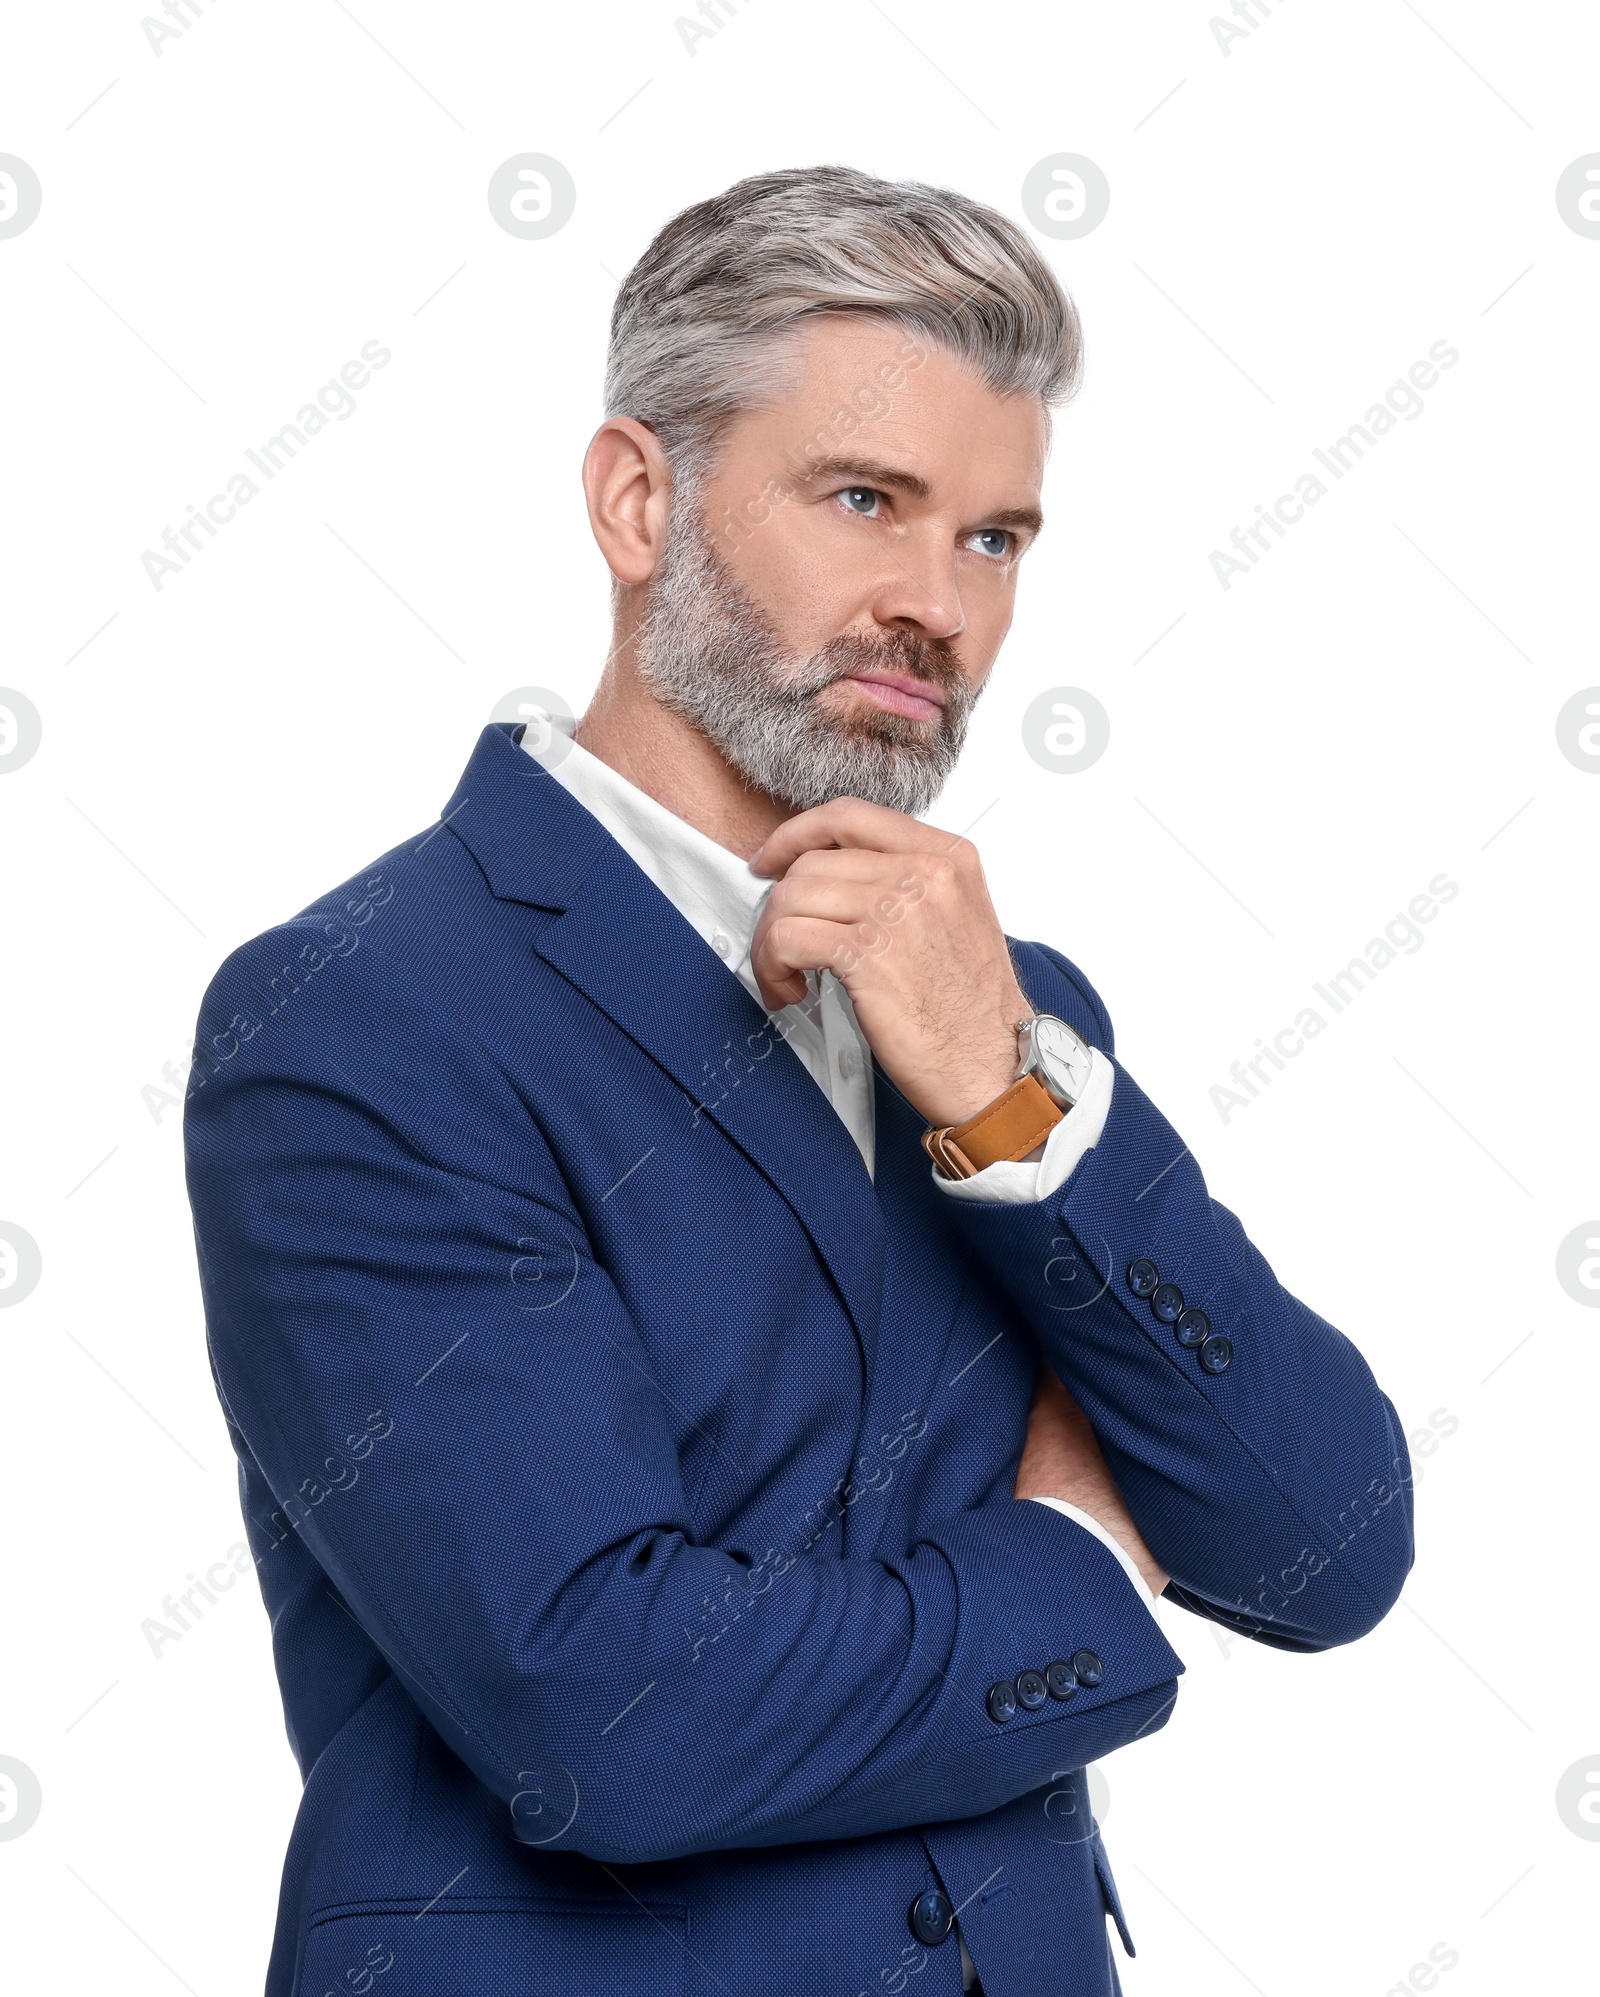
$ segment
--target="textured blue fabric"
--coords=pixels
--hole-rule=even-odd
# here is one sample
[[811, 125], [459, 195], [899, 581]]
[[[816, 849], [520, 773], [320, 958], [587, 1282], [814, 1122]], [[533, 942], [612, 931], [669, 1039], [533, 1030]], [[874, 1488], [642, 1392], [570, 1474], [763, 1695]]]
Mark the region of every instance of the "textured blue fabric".
[[[286, 1863], [268, 1994], [572, 1993], [958, 1991], [958, 1948], [915, 1943], [907, 1910], [931, 1886], [948, 1892], [989, 1997], [1109, 1997], [1110, 1872], [1087, 1806], [1083, 1766], [1165, 1723], [1182, 1666], [1110, 1553], [1067, 1517], [1010, 1496], [1041, 1351], [1091, 1414], [1143, 1530], [1186, 1606], [1293, 1649], [1355, 1637], [1392, 1603], [1411, 1559], [1409, 1473], [1395, 1417], [1351, 1345], [1285, 1291], [1125, 1069], [1104, 1136], [1062, 1190], [1034, 1207], [957, 1205], [931, 1185], [912, 1110], [880, 1081], [876, 1184], [826, 1100], [738, 982], [584, 810], [497, 726], [486, 730], [440, 823], [228, 959], [204, 1000], [185, 1133], [212, 1367], [228, 1420], [304, 1798]], [[1235, 1343], [1231, 1370], [1209, 1378], [1127, 1289], [1121, 1271], [1147, 1254]], [[984, 1705], [991, 1684], [1088, 1647], [1104, 1660], [1104, 1682], [997, 1727]], [[1016, 945], [1028, 995], [1112, 1052], [1110, 1021], [1088, 984], [1055, 952]]]

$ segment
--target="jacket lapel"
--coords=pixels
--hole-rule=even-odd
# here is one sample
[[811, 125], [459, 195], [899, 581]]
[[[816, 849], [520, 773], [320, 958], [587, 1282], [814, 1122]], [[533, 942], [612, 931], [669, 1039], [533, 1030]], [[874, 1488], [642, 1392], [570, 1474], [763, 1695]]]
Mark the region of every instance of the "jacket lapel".
[[510, 727], [486, 728], [444, 820], [478, 860], [496, 896], [562, 912], [534, 941], [539, 956], [584, 995], [673, 1079], [684, 1092], [684, 1132], [690, 1136], [702, 1115], [717, 1124], [787, 1201], [830, 1273], [851, 1317], [871, 1379], [881, 1301], [883, 1232], [881, 1211], [859, 1154], [841, 1120], [762, 1008], [588, 812], [514, 743]]

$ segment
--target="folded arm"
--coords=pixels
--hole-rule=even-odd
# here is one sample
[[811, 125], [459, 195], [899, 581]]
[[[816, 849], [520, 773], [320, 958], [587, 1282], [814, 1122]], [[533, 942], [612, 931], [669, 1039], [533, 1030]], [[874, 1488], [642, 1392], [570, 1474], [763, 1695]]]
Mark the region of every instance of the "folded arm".
[[[1030, 1205], [952, 1203], [957, 1225], [1031, 1326], [1047, 1358], [1089, 1420], [1144, 1542], [1171, 1578], [1168, 1597], [1279, 1647], [1315, 1650], [1367, 1632], [1394, 1603], [1412, 1560], [1412, 1489], [1408, 1454], [1397, 1417], [1353, 1343], [1283, 1287], [1234, 1214], [1212, 1198], [1184, 1141], [1120, 1064], [1105, 1127], [1062, 1186]], [[1021, 944], [1015, 957], [1035, 1005], [1094, 1017], [1096, 1045], [1112, 1053], [1111, 1025], [1097, 999], [1056, 952]]]

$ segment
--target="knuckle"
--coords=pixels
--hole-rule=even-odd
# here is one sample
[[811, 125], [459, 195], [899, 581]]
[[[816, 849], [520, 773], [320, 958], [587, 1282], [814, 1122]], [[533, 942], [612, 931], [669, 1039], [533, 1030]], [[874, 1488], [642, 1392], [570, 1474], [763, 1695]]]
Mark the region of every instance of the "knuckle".
[[776, 921], [769, 932], [769, 940], [772, 948], [781, 958], [789, 959], [802, 949], [804, 944], [805, 919], [792, 915], [784, 915]]

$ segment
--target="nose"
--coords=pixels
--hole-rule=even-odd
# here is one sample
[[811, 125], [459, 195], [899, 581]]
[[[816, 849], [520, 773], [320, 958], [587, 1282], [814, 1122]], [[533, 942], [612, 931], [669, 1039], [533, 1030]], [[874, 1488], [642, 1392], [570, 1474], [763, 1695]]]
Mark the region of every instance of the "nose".
[[967, 628], [960, 594], [953, 549], [932, 537], [909, 535], [884, 551], [884, 570], [871, 607], [879, 625], [910, 628], [927, 637], [954, 640]]

